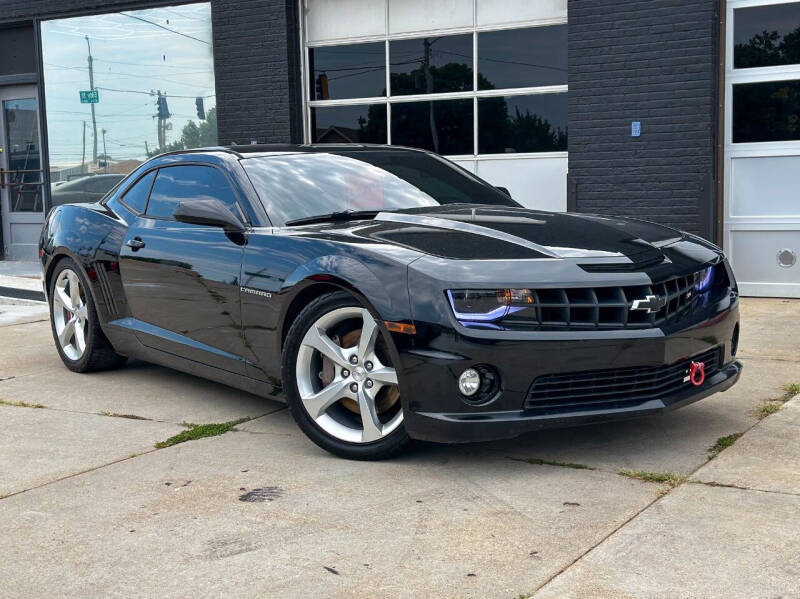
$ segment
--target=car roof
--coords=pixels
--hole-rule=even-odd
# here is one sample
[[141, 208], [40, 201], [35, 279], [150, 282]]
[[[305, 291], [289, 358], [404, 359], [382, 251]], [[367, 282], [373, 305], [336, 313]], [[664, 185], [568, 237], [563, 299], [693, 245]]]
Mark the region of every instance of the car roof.
[[225, 153], [234, 155], [239, 158], [251, 157], [257, 155], [294, 154], [299, 153], [321, 153], [343, 151], [353, 152], [381, 150], [379, 151], [406, 152], [411, 151], [425, 153], [427, 151], [401, 146], [393, 146], [377, 144], [349, 144], [341, 143], [339, 144], [260, 144], [221, 146], [181, 150], [166, 153], [159, 156], [182, 155], [189, 155], [199, 153]]

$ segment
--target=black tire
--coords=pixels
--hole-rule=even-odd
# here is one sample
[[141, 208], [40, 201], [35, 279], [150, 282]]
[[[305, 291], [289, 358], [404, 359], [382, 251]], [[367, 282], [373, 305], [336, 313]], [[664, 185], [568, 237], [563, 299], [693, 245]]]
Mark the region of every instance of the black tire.
[[406, 449], [410, 442], [409, 438], [402, 423], [392, 432], [383, 438], [369, 443], [352, 443], [337, 438], [324, 431], [311, 417], [302, 402], [295, 377], [295, 367], [302, 340], [308, 330], [320, 317], [338, 308], [351, 307], [365, 308], [362, 304], [347, 292], [334, 292], [322, 296], [313, 301], [303, 309], [291, 325], [284, 345], [282, 357], [282, 379], [289, 410], [299, 427], [316, 445], [335, 455], [352, 460], [381, 460], [397, 455]]
[[[128, 358], [117, 353], [101, 329], [90, 288], [88, 280], [81, 267], [73, 260], [69, 258], [63, 258], [58, 262], [53, 270], [48, 283], [48, 295], [51, 329], [57, 350], [65, 366], [72, 371], [80, 373], [107, 370], [117, 368], [125, 364]], [[83, 289], [83, 297], [86, 307], [87, 321], [85, 341], [85, 349], [79, 359], [71, 359], [63, 350], [57, 334], [54, 313], [54, 302], [55, 286], [60, 274], [67, 269], [73, 271], [77, 276]]]

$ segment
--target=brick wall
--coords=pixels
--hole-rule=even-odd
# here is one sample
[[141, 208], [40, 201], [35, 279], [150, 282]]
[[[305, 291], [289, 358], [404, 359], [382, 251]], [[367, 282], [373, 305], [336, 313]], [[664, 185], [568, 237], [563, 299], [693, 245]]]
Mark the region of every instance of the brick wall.
[[[716, 114], [717, 91], [716, 78], [718, 10], [717, 0], [569, 0], [569, 205], [571, 210], [647, 218], [713, 238]], [[642, 137], [631, 138], [631, 121], [642, 121]]]
[[[219, 140], [221, 144], [237, 143], [246, 144], [253, 138], [263, 142], [300, 142], [302, 135], [299, 78], [299, 55], [296, 20], [296, 0], [211, 0], [216, 83]], [[65, 17], [80, 14], [126, 10], [181, 3], [144, 0], [134, 2], [121, 0], [0, 0], [0, 23], [39, 18]]]

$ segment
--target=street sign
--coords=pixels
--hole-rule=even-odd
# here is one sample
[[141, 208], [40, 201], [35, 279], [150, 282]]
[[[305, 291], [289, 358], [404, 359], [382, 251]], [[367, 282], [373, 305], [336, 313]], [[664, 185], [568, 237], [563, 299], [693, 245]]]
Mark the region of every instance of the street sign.
[[634, 121], [633, 123], [632, 121], [631, 132], [631, 136], [634, 137], [640, 137], [642, 133], [642, 123], [638, 121]]
[[99, 103], [99, 94], [98, 90], [79, 90], [80, 100], [81, 103]]

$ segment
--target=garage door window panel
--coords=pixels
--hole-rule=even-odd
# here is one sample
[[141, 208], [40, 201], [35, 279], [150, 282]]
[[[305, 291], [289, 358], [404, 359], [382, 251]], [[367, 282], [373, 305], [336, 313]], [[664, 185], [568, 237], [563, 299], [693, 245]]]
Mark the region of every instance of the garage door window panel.
[[201, 200], [215, 199], [221, 201], [236, 215], [242, 218], [242, 214], [233, 191], [225, 175], [213, 167], [199, 166], [174, 166], [160, 169], [153, 185], [146, 211], [147, 217], [162, 219], [172, 219], [175, 211], [180, 203]]
[[739, 84], [733, 86], [733, 106], [732, 123], [733, 143], [772, 142], [800, 140], [800, 80]]
[[310, 48], [308, 55], [309, 64], [311, 100], [328, 100], [386, 96], [386, 62], [384, 42]]
[[434, 36], [415, 39], [390, 41], [391, 94], [394, 96], [420, 94], [473, 91], [473, 35]]
[[478, 98], [478, 142], [479, 154], [554, 152], [567, 151], [567, 93], [557, 93]]
[[550, 26], [483, 32], [478, 33], [478, 90], [484, 90], [559, 85], [566, 85], [568, 80], [567, 57], [567, 25]]
[[473, 101], [469, 99], [397, 103], [392, 106], [392, 144], [425, 149], [444, 155], [464, 155], [473, 153]]
[[740, 8], [734, 11], [734, 68], [739, 69], [800, 64], [800, 2]]
[[386, 104], [370, 104], [368, 105], [353, 105], [326, 107], [311, 107], [311, 119], [312, 141], [316, 143], [364, 143], [387, 144], [387, 131]]

